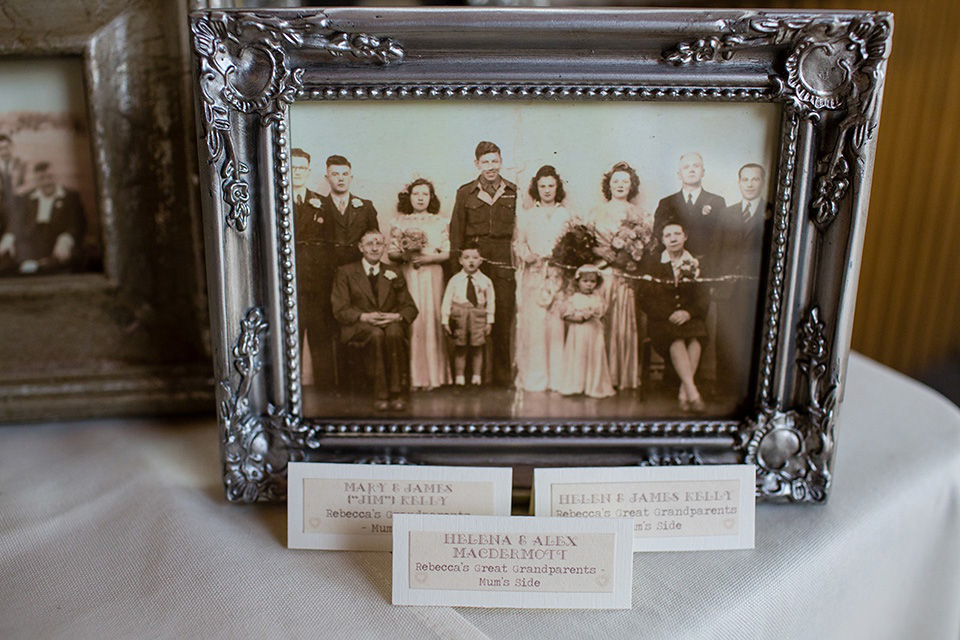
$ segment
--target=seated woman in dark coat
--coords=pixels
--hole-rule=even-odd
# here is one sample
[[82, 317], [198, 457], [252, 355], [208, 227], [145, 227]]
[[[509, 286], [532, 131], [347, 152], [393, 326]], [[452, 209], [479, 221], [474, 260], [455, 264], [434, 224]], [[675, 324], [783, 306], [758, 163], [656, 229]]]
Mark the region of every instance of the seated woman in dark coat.
[[685, 249], [686, 235], [680, 221], [672, 220], [663, 225], [660, 239], [666, 248], [662, 253], [648, 256], [643, 272], [652, 278], [644, 284], [644, 306], [648, 316], [648, 330], [653, 348], [663, 357], [669, 359], [681, 381], [678, 397], [681, 410], [701, 412], [706, 408], [694, 381], [701, 354], [700, 338], [707, 335], [705, 319], [709, 303], [708, 294], [703, 284], [697, 281], [700, 275], [699, 261]]

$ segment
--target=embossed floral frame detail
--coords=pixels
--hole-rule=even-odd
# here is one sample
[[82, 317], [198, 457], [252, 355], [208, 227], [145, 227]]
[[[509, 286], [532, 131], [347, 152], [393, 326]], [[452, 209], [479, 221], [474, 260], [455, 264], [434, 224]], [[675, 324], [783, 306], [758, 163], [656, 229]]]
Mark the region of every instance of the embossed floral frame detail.
[[[774, 501], [823, 502], [829, 492], [838, 408], [843, 390], [886, 62], [892, 37], [893, 17], [887, 13], [627, 10], [477, 9], [333, 9], [196, 12], [191, 17], [212, 322], [226, 495], [232, 501], [280, 500], [285, 497], [287, 461], [306, 460], [423, 464], [604, 465], [646, 465], [745, 462], [757, 465], [757, 496]], [[535, 422], [319, 421], [302, 417], [296, 279], [290, 176], [289, 106], [299, 100], [523, 100], [706, 102], [771, 102], [783, 105], [772, 234], [752, 408], [741, 421]]]

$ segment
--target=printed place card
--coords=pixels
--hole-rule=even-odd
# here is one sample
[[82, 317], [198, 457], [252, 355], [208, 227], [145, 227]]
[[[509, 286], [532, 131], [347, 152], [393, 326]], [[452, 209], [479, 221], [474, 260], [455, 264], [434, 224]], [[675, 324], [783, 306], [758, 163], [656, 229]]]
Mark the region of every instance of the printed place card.
[[632, 519], [608, 519], [423, 515], [397, 514], [394, 519], [393, 550], [393, 604], [531, 608], [589, 608], [622, 609], [631, 607], [632, 571]]
[[534, 469], [534, 492], [535, 512], [538, 516], [615, 518], [628, 517], [634, 519], [634, 551], [661, 551], [750, 549], [754, 547], [755, 521], [755, 467], [751, 465], [705, 465], [699, 466], [582, 468]]
[[489, 468], [391, 465], [368, 465], [290, 462], [288, 466], [288, 548], [355, 550], [391, 550], [394, 514], [404, 513], [509, 515], [511, 510], [512, 488], [512, 468]]

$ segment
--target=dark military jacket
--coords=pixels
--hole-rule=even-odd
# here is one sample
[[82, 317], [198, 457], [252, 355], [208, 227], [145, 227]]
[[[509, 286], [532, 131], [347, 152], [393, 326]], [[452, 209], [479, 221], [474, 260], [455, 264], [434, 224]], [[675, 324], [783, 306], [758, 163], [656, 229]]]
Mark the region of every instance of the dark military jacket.
[[460, 252], [464, 244], [471, 240], [476, 240], [480, 246], [481, 255], [488, 261], [507, 264], [511, 263], [511, 245], [516, 223], [517, 195], [517, 186], [501, 177], [501, 186], [493, 197], [483, 191], [478, 178], [462, 186], [458, 190], [450, 224], [450, 236], [451, 258], [454, 264], [458, 261]]

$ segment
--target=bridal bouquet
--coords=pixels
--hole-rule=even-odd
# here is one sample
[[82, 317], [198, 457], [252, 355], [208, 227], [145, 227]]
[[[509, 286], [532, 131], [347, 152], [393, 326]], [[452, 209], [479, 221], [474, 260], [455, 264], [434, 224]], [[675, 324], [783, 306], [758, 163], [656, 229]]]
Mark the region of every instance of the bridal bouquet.
[[402, 231], [399, 240], [399, 246], [402, 252], [409, 254], [420, 253], [427, 245], [427, 237], [425, 232], [420, 229], [413, 228]]
[[639, 265], [652, 238], [652, 230], [649, 225], [637, 219], [627, 218], [608, 240], [598, 253], [611, 264], [629, 272], [639, 271]]

